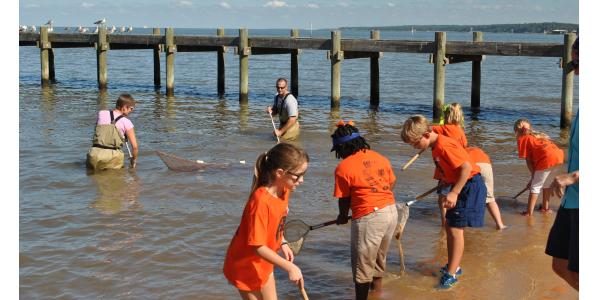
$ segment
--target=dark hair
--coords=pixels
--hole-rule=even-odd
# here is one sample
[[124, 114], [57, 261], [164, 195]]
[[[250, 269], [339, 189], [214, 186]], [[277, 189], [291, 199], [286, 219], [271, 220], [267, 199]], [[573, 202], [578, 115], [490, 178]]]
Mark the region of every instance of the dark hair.
[[[365, 139], [361, 136], [358, 137], [343, 143], [335, 145], [335, 143], [330, 151], [336, 151], [336, 158], [345, 158], [361, 150], [366, 149], [370, 149], [370, 146]], [[348, 136], [354, 133], [359, 133], [359, 129], [354, 126], [349, 124], [339, 125], [335, 131], [331, 136], [333, 139]]]
[[294, 145], [286, 143], [279, 143], [266, 152], [259, 155], [255, 164], [251, 193], [254, 193], [259, 187], [266, 186], [270, 183], [273, 178], [274, 171], [278, 169], [282, 169], [286, 171], [293, 170], [299, 167], [304, 163], [309, 161], [309, 156], [303, 149]]
[[135, 106], [136, 102], [133, 97], [129, 94], [125, 93], [122, 93], [118, 98], [116, 102], [116, 108], [124, 108], [122, 107], [127, 106], [131, 107]]

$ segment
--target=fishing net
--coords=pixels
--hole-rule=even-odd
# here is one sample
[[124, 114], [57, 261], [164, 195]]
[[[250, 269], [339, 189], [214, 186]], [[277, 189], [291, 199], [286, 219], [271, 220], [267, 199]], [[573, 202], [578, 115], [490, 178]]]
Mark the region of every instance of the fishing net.
[[175, 155], [160, 151], [155, 151], [160, 158], [170, 170], [176, 171], [189, 172], [211, 168], [223, 169], [228, 167], [230, 165], [227, 163], [207, 163], [199, 161], [195, 161], [183, 158]]
[[284, 237], [292, 251], [296, 256], [300, 251], [302, 247], [305, 237], [310, 230], [310, 226], [300, 220], [291, 220], [286, 223], [284, 229]]

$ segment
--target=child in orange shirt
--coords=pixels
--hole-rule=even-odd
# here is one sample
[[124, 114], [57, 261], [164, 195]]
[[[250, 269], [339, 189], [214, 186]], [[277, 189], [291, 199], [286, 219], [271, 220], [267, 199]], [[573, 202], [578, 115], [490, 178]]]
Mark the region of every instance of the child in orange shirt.
[[442, 274], [439, 285], [443, 290], [449, 288], [457, 283], [457, 276], [463, 273], [459, 265], [464, 251], [464, 227], [482, 227], [484, 223], [485, 201], [487, 190], [480, 174], [480, 168], [473, 161], [463, 146], [453, 139], [433, 132], [426, 118], [421, 115], [415, 115], [406, 120], [401, 131], [402, 140], [417, 149], [431, 148], [433, 160], [440, 172], [442, 182], [451, 184], [451, 189], [443, 200], [444, 207], [448, 208], [445, 227], [446, 231], [448, 254], [448, 263], [440, 270]]
[[[464, 120], [464, 116], [461, 105], [458, 103], [453, 103], [444, 106], [443, 113], [444, 117], [440, 125], [431, 125], [432, 132], [446, 136], [455, 139], [461, 145], [466, 148], [467, 146], [467, 139], [463, 129]], [[445, 219], [446, 209], [443, 204], [443, 200], [450, 189], [450, 186], [445, 184], [440, 180], [441, 176], [440, 171], [436, 168], [434, 176], [434, 179], [438, 179], [439, 190], [438, 191], [438, 205], [440, 210], [441, 224], [443, 228], [445, 226], [446, 217]]]
[[542, 204], [539, 209], [541, 213], [552, 212], [549, 208], [549, 202], [551, 194], [550, 186], [554, 178], [560, 171], [561, 164], [564, 162], [564, 152], [553, 143], [546, 134], [536, 132], [532, 130], [530, 122], [526, 119], [518, 119], [514, 125], [514, 130], [517, 138], [518, 154], [519, 158], [525, 158], [529, 170], [531, 174], [531, 178], [529, 182], [530, 191], [527, 210], [520, 213], [524, 216], [532, 216], [540, 191], [544, 192]]
[[[294, 257], [293, 252], [283, 240], [283, 230], [288, 212], [288, 199], [290, 192], [295, 190], [297, 186], [301, 184], [308, 165], [309, 157], [301, 148], [285, 143], [280, 143], [258, 157], [255, 166], [251, 194], [243, 212], [240, 224], [228, 248], [224, 263], [223, 272], [228, 281], [237, 288], [242, 299], [277, 299], [275, 281], [273, 273], [275, 265], [288, 272], [290, 280], [302, 287], [303, 281], [301, 270], [293, 263]], [[276, 254], [280, 249], [284, 258]]]
[[389, 160], [380, 154], [372, 150], [366, 140], [362, 137], [352, 121], [346, 124], [341, 120], [332, 136], [333, 147], [330, 151], [335, 151], [336, 157], [342, 159], [335, 171], [335, 178], [334, 197], [339, 198], [338, 206], [339, 210], [337, 225], [348, 223], [348, 211], [352, 209], [351, 240], [351, 263], [356, 296], [357, 300], [367, 299], [370, 289], [377, 293], [382, 292], [382, 279], [385, 272], [387, 254], [398, 218], [394, 195], [392, 190], [396, 179]]

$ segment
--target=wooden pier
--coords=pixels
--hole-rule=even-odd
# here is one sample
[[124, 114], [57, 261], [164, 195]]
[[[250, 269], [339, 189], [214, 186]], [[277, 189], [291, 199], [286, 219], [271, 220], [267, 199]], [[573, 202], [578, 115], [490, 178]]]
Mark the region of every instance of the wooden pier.
[[434, 66], [433, 111], [434, 120], [438, 119], [444, 103], [445, 69], [449, 64], [467, 62], [472, 62], [471, 110], [480, 111], [481, 60], [484, 55], [549, 57], [562, 58], [563, 74], [561, 100], [561, 128], [570, 127], [572, 115], [573, 87], [573, 72], [569, 67], [571, 47], [576, 37], [574, 33], [565, 34], [564, 43], [484, 42], [482, 32], [473, 32], [473, 42], [447, 41], [445, 32], [435, 32], [435, 41], [381, 40], [379, 31], [371, 31], [371, 39], [342, 39], [341, 31], [331, 31], [331, 39], [299, 37], [298, 30], [292, 29], [289, 37], [249, 37], [247, 29], [241, 28], [238, 36], [225, 36], [223, 28], [218, 29], [215, 36], [175, 35], [173, 28], [166, 28], [163, 36], [160, 29], [155, 28], [152, 35], [108, 34], [105, 28], [99, 28], [98, 34], [49, 33], [47, 27], [41, 26], [40, 33], [26, 32], [19, 33], [19, 46], [37, 46], [40, 50], [41, 76], [41, 86], [47, 86], [55, 82], [54, 63], [54, 48], [94, 47], [97, 52], [97, 77], [99, 89], [106, 89], [108, 84], [107, 67], [107, 52], [111, 50], [146, 49], [153, 49], [154, 61], [154, 85], [160, 88], [160, 53], [165, 52], [166, 84], [166, 94], [171, 95], [175, 92], [174, 61], [177, 52], [217, 52], [217, 89], [219, 97], [223, 97], [225, 90], [225, 65], [224, 54], [227, 47], [234, 47], [236, 53], [239, 57], [239, 102], [245, 104], [248, 100], [248, 74], [249, 55], [276, 54], [290, 55], [291, 71], [290, 77], [291, 91], [297, 97], [299, 93], [298, 58], [302, 49], [319, 50], [326, 51], [331, 63], [331, 110], [337, 110], [341, 106], [341, 65], [345, 59], [370, 58], [371, 79], [370, 108], [377, 109], [379, 105], [379, 59], [382, 52], [421, 53], [431, 53]]

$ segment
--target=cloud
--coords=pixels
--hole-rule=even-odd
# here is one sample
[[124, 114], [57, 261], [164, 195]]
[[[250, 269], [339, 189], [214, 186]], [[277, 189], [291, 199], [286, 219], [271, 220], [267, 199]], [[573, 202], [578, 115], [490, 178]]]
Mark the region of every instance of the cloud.
[[319, 5], [318, 4], [310, 3], [306, 5], [307, 8], [316, 9], [320, 8], [319, 7]]
[[274, 1], [270, 1], [264, 4], [263, 7], [266, 7], [279, 8], [288, 6], [286, 2], [281, 1], [277, 0], [272, 0]]
[[387, 6], [391, 7], [395, 7], [396, 4], [394, 3], [389, 2], [388, 1]]
[[82, 2], [84, 3], [81, 3], [81, 7], [86, 8], [91, 8], [95, 6], [95, 4], [86, 2]]
[[227, 9], [231, 9], [231, 5], [229, 3], [225, 2], [221, 2], [219, 5], [224, 8]]
[[177, 5], [181, 7], [189, 7], [193, 6], [193, 3], [190, 1], [184, 0], [182, 0], [178, 2]]

